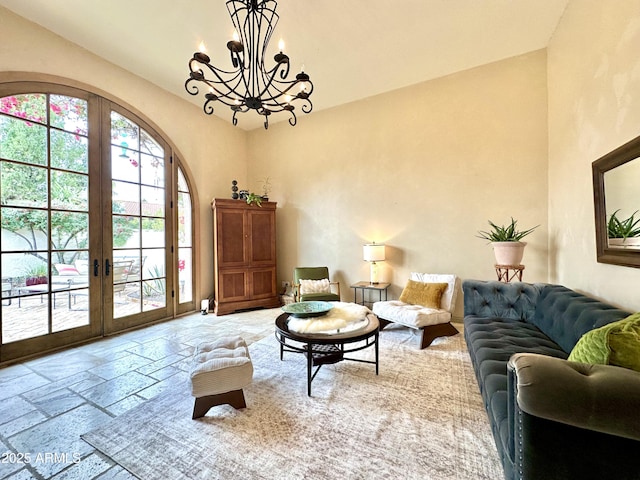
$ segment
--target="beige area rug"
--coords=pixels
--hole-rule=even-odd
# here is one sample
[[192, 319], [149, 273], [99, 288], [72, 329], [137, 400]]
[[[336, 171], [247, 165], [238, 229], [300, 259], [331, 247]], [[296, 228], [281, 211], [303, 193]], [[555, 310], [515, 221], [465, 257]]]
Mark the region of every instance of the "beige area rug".
[[[154, 398], [82, 437], [86, 441], [141, 479], [367, 479], [502, 479], [503, 474], [462, 335], [438, 339], [424, 351], [416, 348], [417, 340], [407, 329], [391, 329], [380, 332], [380, 374], [376, 377], [374, 365], [347, 361], [322, 367], [312, 384], [312, 398], [306, 395], [306, 363], [304, 355], [285, 352], [284, 361], [280, 361], [276, 338], [268, 337], [249, 346], [254, 368], [253, 383], [244, 390], [248, 408], [237, 411], [228, 406], [214, 407], [203, 419], [191, 420], [193, 401], [187, 385], [180, 391]], [[353, 355], [373, 359], [371, 348]]]

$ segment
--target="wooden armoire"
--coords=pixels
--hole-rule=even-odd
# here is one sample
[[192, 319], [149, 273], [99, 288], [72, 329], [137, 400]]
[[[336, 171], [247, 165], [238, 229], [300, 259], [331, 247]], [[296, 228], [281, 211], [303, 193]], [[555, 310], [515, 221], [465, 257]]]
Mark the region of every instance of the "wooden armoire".
[[212, 203], [213, 217], [214, 273], [214, 312], [219, 316], [239, 310], [262, 307], [271, 308], [281, 306], [276, 283], [276, 226], [275, 222], [276, 202], [263, 202], [261, 206], [247, 204], [244, 200], [222, 199], [214, 199]]

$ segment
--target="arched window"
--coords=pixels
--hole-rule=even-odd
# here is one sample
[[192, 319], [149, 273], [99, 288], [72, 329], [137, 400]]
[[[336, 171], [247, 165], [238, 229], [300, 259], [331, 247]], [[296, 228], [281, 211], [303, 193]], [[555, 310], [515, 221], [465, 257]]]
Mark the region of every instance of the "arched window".
[[0, 84], [0, 222], [2, 237], [0, 249], [0, 275], [2, 279], [2, 304], [0, 308], [0, 362], [166, 318], [195, 309], [193, 271], [193, 203], [188, 180], [168, 140], [162, 137], [147, 120], [140, 118], [122, 106], [88, 91], [62, 85], [39, 83], [37, 92], [32, 83]]

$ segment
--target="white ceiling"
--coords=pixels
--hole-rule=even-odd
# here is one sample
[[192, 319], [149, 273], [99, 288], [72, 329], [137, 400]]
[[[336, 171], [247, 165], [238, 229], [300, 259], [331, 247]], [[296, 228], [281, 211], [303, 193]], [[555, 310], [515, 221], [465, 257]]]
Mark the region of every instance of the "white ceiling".
[[[280, 20], [269, 48], [275, 55], [278, 41], [282, 36], [286, 43], [285, 51], [291, 59], [292, 77], [303, 67], [314, 83], [313, 103], [315, 111], [328, 108], [546, 47], [569, 0], [280, 0], [278, 7]], [[203, 101], [186, 93], [184, 83], [188, 76], [188, 61], [203, 40], [214, 65], [229, 68], [229, 56], [226, 44], [234, 30], [223, 0], [0, 0], [1, 5], [110, 61], [199, 106]], [[247, 130], [262, 127], [262, 117], [251, 111], [239, 117], [238, 126]], [[226, 107], [218, 105], [215, 112], [222, 118], [231, 120]], [[286, 120], [288, 115], [271, 115], [270, 123]]]

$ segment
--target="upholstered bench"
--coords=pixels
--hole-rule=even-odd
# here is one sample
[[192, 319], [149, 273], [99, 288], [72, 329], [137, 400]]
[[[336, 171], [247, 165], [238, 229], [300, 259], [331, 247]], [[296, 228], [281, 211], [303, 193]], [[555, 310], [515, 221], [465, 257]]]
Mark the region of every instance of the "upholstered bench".
[[190, 371], [191, 391], [195, 399], [192, 419], [203, 417], [214, 405], [228, 404], [237, 409], [246, 407], [243, 388], [252, 382], [253, 368], [246, 343], [241, 336], [227, 336], [210, 343], [202, 343], [197, 346], [192, 362], [192, 366]]

